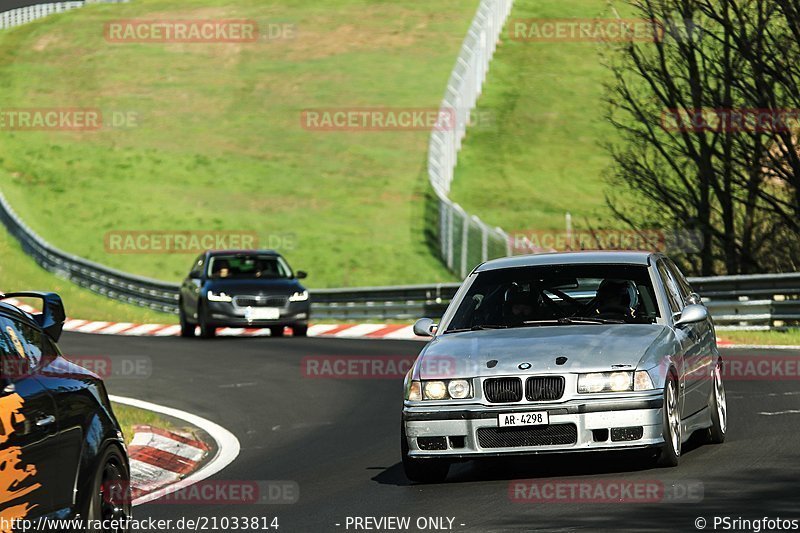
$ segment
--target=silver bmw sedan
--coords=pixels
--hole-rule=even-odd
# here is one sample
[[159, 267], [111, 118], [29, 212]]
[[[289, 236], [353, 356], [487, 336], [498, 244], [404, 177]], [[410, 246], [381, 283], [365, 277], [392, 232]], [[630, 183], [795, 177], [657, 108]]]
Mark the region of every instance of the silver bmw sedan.
[[438, 325], [428, 318], [415, 323], [415, 333], [432, 337], [406, 376], [401, 441], [403, 463], [408, 479], [421, 482], [443, 481], [453, 461], [491, 456], [631, 449], [650, 449], [658, 466], [678, 466], [682, 444], [695, 432], [701, 432], [710, 443], [723, 443], [726, 431], [726, 401], [713, 322], [701, 300], [672, 261], [662, 254], [639, 252], [576, 252], [505, 258], [481, 264], [465, 280]]

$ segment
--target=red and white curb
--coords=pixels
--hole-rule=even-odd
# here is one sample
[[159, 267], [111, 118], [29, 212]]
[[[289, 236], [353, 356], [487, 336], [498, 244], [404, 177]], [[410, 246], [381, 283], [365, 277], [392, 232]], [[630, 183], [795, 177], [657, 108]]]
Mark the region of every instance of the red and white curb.
[[[413, 334], [413, 327], [409, 325], [363, 324], [318, 324], [309, 326], [308, 337], [364, 338], [412, 340], [429, 340]], [[75, 319], [68, 319], [64, 326], [64, 331], [109, 335], [136, 336], [160, 336], [164, 337], [180, 335], [180, 325], [120, 323], [91, 321]], [[271, 335], [268, 328], [225, 328], [217, 329], [217, 336], [241, 336], [250, 337]], [[285, 333], [290, 334], [291, 328], [286, 328]]]
[[135, 426], [133, 439], [128, 446], [128, 453], [130, 462], [131, 488], [132, 497], [135, 499], [177, 482], [197, 469], [210, 450], [208, 445], [200, 441], [166, 430], [149, 426]]
[[206, 432], [215, 442], [215, 452], [211, 457], [204, 461], [211, 452], [211, 447], [202, 442], [173, 433], [147, 426], [137, 426], [133, 439], [128, 448], [131, 465], [131, 486], [133, 494], [133, 505], [139, 505], [155, 500], [201, 481], [219, 472], [235, 460], [240, 451], [240, 443], [234, 435], [220, 425], [190, 413], [140, 400], [110, 395], [110, 401], [150, 411], [181, 420]]
[[[341, 325], [319, 324], [309, 326], [308, 336], [313, 337], [418, 340], [426, 341], [430, 339], [416, 336], [411, 325], [363, 324], [345, 324]], [[142, 324], [123, 322], [94, 321], [77, 319], [67, 319], [62, 330], [66, 331], [95, 334], [131, 336], [158, 336], [167, 337], [180, 335], [180, 325], [150, 324]], [[218, 336], [242, 336], [246, 337], [270, 335], [268, 328], [220, 328], [216, 331]], [[39, 311], [28, 305], [9, 298], [8, 302], [29, 313], [35, 313]], [[291, 328], [286, 328], [285, 333], [290, 334]]]
[[[430, 338], [415, 336], [412, 325], [371, 324], [319, 324], [309, 326], [308, 336], [313, 337], [364, 339], [390, 339], [428, 341]], [[180, 336], [180, 325], [148, 324], [141, 324], [122, 322], [110, 322], [69, 319], [65, 322], [64, 331], [109, 335], [138, 336]], [[217, 330], [217, 336], [239, 337], [270, 336], [269, 328], [221, 328]], [[762, 345], [749, 345], [733, 343], [722, 338], [717, 338], [719, 348], [735, 348], [800, 350], [800, 346]], [[29, 306], [10, 299], [9, 302], [27, 312], [33, 313], [39, 311]], [[291, 328], [285, 328], [285, 334], [291, 334]]]

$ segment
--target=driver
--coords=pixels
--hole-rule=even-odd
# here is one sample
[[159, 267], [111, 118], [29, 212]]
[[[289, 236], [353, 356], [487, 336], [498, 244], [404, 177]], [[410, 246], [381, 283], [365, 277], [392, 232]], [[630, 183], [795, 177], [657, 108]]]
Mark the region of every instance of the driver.
[[523, 290], [517, 283], [513, 283], [506, 291], [505, 295], [504, 310], [506, 321], [509, 325], [519, 324], [536, 319], [535, 313], [538, 307], [534, 302], [531, 292]]
[[217, 260], [215, 263], [216, 276], [220, 278], [227, 278], [230, 274], [230, 270], [228, 261], [224, 259]]

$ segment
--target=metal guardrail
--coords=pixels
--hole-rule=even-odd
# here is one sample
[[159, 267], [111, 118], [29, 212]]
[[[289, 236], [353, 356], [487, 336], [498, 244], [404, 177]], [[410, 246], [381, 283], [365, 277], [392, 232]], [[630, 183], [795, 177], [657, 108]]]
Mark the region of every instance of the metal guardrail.
[[[24, 251], [46, 270], [106, 297], [168, 313], [176, 314], [179, 285], [125, 273], [87, 260], [65, 252], [49, 244], [28, 227], [15, 213], [4, 197], [0, 192], [0, 220], [12, 235], [18, 239]], [[800, 324], [800, 273], [786, 274], [690, 278], [693, 288], [703, 296], [717, 324], [722, 327], [751, 328], [766, 328]], [[315, 320], [411, 320], [424, 316], [435, 318], [441, 317], [460, 285], [456, 283], [408, 286], [331, 289], [311, 290], [312, 313]]]
[[503, 27], [513, 5], [513, 0], [482, 0], [464, 41], [454, 69], [451, 74], [440, 109], [440, 115], [454, 118], [454, 124], [447, 128], [436, 127], [431, 133], [428, 156], [428, 175], [435, 197], [436, 206], [435, 223], [436, 244], [441, 258], [449, 269], [463, 277], [475, 266], [489, 259], [511, 255], [509, 236], [501, 229], [491, 227], [475, 216], [471, 215], [448, 197], [462, 141], [484, 82]]
[[87, 260], [65, 252], [49, 244], [24, 223], [11, 207], [2, 193], [0, 193], [0, 219], [11, 234], [19, 240], [23, 250], [42, 267], [60, 277], [104, 296], [124, 302], [168, 313], [177, 313], [178, 285], [122, 272]]
[[701, 294], [715, 321], [722, 329], [730, 328], [763, 329], [800, 326], [800, 273], [724, 276], [709, 278], [689, 278], [694, 290]]

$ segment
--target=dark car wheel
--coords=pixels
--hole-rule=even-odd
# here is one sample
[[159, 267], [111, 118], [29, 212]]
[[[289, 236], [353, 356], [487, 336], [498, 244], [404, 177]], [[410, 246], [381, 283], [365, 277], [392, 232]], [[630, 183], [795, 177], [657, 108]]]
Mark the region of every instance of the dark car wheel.
[[183, 307], [183, 302], [179, 301], [179, 308], [180, 330], [181, 337], [194, 337], [195, 333], [196, 325], [189, 323]]
[[308, 328], [307, 324], [302, 326], [293, 326], [292, 328], [292, 332], [294, 337], [306, 337], [308, 332]]
[[284, 335], [284, 330], [285, 330], [284, 326], [271, 326], [273, 327], [269, 327], [271, 337], [283, 337]]
[[707, 438], [707, 442], [715, 444], [720, 444], [725, 441], [727, 426], [727, 405], [724, 384], [722, 380], [722, 364], [720, 361], [713, 372], [713, 386], [709, 403], [709, 407], [711, 411], [712, 426], [708, 429]]
[[678, 465], [681, 451], [682, 431], [680, 412], [680, 404], [678, 394], [677, 381], [673, 374], [669, 374], [664, 392], [663, 415], [663, 431], [664, 443], [660, 450], [656, 459], [657, 465], [661, 467], [674, 467]]
[[206, 313], [204, 306], [201, 306], [198, 312], [198, 316], [200, 332], [200, 336], [207, 339], [215, 337], [216, 333], [216, 327], [208, 324], [207, 320]]
[[409, 457], [408, 453], [409, 449], [405, 431], [404, 424], [402, 424], [401, 431], [401, 444], [402, 462], [405, 474], [409, 480], [420, 483], [441, 483], [445, 481], [449, 471], [450, 464], [447, 460], [431, 459], [420, 459]]
[[98, 463], [98, 467], [94, 474], [84, 506], [85, 511], [82, 516], [88, 521], [87, 526], [92, 526], [103, 521], [110, 526], [110, 521], [116, 521], [121, 527], [109, 529], [99, 529], [92, 527], [87, 528], [86, 532], [107, 532], [126, 533], [130, 530], [125, 526], [124, 520], [131, 516], [130, 476], [121, 453], [114, 447], [109, 447], [103, 454]]

